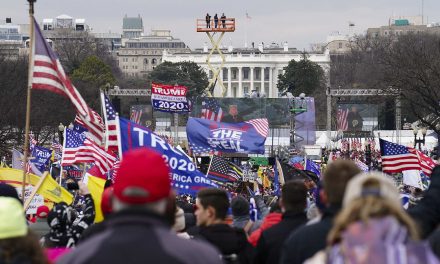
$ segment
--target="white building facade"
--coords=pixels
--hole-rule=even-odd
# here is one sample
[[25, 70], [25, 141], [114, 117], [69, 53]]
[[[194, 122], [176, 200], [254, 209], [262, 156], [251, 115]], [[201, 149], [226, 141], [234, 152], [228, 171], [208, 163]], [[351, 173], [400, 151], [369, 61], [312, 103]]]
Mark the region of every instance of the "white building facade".
[[[234, 50], [230, 47], [229, 49], [222, 50], [226, 61], [219, 75], [227, 89], [226, 97], [243, 97], [248, 96], [253, 90], [270, 98], [276, 98], [280, 96], [277, 87], [278, 75], [283, 73], [284, 69], [292, 59], [298, 61], [303, 58], [303, 54], [295, 49], [281, 48], [265, 49], [261, 46], [257, 49], [238, 49]], [[202, 50], [196, 50], [189, 53], [171, 53], [163, 52], [163, 61], [176, 62], [191, 61], [196, 63], [205, 70], [210, 80], [214, 74], [209, 70], [207, 62], [208, 51], [206, 47]], [[309, 60], [316, 63], [322, 67], [328, 77], [330, 66], [330, 53], [327, 51], [323, 53], [308, 54]], [[217, 54], [210, 58], [211, 65], [215, 68], [221, 66], [221, 57]], [[214, 96], [221, 97], [222, 90], [217, 82], [214, 91]]]

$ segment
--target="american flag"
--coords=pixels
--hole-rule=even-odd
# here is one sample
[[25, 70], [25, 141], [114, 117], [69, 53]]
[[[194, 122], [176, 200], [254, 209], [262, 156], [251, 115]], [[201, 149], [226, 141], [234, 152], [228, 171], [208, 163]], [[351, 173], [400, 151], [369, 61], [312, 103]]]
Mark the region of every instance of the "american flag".
[[434, 160], [433, 160], [429, 157], [423, 153], [417, 150], [416, 151], [416, 152], [420, 162], [421, 170], [428, 176], [430, 176], [432, 172], [432, 169], [437, 165]]
[[38, 25], [34, 17], [34, 35], [33, 60], [32, 89], [37, 89], [46, 90], [63, 95], [70, 99], [76, 110], [79, 118], [80, 118], [84, 125], [95, 138], [98, 144], [102, 144], [104, 132], [104, 128], [98, 117], [99, 115], [88, 106], [78, 91], [73, 85], [65, 73], [61, 64], [58, 58], [44, 38]]
[[54, 140], [53, 139], [51, 146], [52, 149], [56, 151], [61, 151], [62, 147], [62, 146], [58, 141]]
[[95, 143], [83, 135], [77, 133], [72, 130], [66, 128], [64, 133], [65, 137], [64, 144], [61, 166], [68, 166], [77, 163], [85, 163], [94, 162], [99, 169], [102, 174], [104, 174], [112, 168], [115, 161], [116, 161], [116, 157], [112, 154], [106, 151]]
[[103, 108], [104, 115], [106, 128], [106, 143], [105, 145], [107, 150], [116, 151], [118, 150], [117, 122], [116, 118], [117, 114], [112, 105], [109, 98], [103, 93], [101, 93], [101, 100]]
[[138, 124], [140, 124], [142, 113], [143, 112], [142, 109], [132, 109], [131, 111], [130, 120]]
[[117, 175], [120, 165], [120, 159], [117, 159], [113, 166], [113, 168], [111, 170], [111, 179], [113, 183], [114, 183], [117, 177]]
[[339, 108], [337, 114], [337, 130], [346, 131], [348, 128], [348, 123], [347, 118], [349, 111], [350, 110], [346, 109]]
[[208, 178], [210, 178], [217, 181], [226, 182], [235, 182], [241, 179], [241, 177], [243, 174], [242, 170], [236, 165], [231, 162], [227, 161], [222, 158], [217, 156], [213, 156], [212, 158], [211, 165], [208, 172]]
[[382, 160], [382, 164], [383, 172], [390, 173], [396, 173], [401, 172], [407, 170], [421, 170], [419, 159], [415, 149], [407, 147], [380, 139], [380, 144]]
[[254, 126], [254, 127], [259, 134], [264, 137], [267, 138], [269, 130], [268, 120], [265, 118], [263, 119], [254, 119], [247, 121], [244, 122], [247, 123], [248, 123]]
[[223, 111], [222, 109], [215, 98], [206, 98], [202, 103], [201, 118], [207, 119], [219, 122], [222, 120], [223, 115]]

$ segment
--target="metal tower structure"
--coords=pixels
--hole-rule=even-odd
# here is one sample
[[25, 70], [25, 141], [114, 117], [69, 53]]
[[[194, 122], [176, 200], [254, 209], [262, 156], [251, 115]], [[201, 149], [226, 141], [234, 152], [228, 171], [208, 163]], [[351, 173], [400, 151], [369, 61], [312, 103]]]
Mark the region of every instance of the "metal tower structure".
[[[331, 129], [332, 109], [331, 105], [332, 101], [332, 97], [337, 97], [360, 96], [390, 96], [394, 97], [396, 110], [395, 115], [395, 127], [397, 140], [396, 144], [400, 144], [400, 139], [401, 119], [401, 100], [400, 93], [398, 89], [392, 89], [392, 88], [384, 90], [385, 89], [332, 89], [328, 87], [326, 92], [327, 98], [327, 137], [329, 141], [331, 137]], [[326, 143], [329, 144], [329, 142]]]
[[[205, 19], [197, 19], [196, 28], [197, 32], [205, 32], [207, 35], [212, 45], [212, 47], [206, 59], [207, 66], [213, 72], [213, 77], [209, 81], [208, 87], [206, 88], [206, 92], [209, 97], [212, 97], [211, 89], [214, 89], [214, 86], [218, 83], [222, 89], [222, 96], [224, 97], [227, 91], [227, 90], [222, 80], [222, 78], [218, 78], [226, 60], [225, 57], [220, 48], [220, 45], [224, 35], [227, 32], [235, 32], [235, 18], [217, 17], [217, 19], [211, 18], [208, 14]], [[211, 58], [216, 51], [221, 59], [220, 65], [216, 67], [211, 64]], [[220, 33], [220, 35], [216, 37], [216, 33]]]

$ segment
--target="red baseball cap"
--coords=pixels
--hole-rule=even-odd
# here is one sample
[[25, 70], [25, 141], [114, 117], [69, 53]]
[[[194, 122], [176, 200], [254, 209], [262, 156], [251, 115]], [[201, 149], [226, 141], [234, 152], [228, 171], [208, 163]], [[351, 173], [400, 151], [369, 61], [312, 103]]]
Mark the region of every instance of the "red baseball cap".
[[170, 169], [160, 154], [150, 149], [144, 148], [141, 148], [129, 151], [124, 154], [118, 172], [118, 176], [113, 186], [114, 196], [122, 202], [129, 204], [141, 204], [156, 201], [168, 197], [171, 190]]
[[37, 208], [37, 210], [36, 214], [38, 218], [47, 218], [50, 210], [49, 209], [47, 206], [43, 205]]

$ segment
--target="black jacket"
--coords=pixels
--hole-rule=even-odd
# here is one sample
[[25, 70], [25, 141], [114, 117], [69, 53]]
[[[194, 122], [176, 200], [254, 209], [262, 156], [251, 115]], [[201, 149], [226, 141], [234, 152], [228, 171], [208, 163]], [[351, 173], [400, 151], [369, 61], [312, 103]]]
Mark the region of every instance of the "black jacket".
[[277, 224], [262, 232], [262, 234], [258, 242], [256, 249], [256, 254], [254, 259], [254, 263], [262, 264], [265, 263], [271, 263], [278, 264], [279, 262], [282, 247], [284, 242], [288, 237], [291, 232], [300, 226], [307, 222], [307, 218], [305, 213], [295, 213], [287, 212], [283, 214], [281, 222]]
[[413, 219], [418, 223], [423, 239], [427, 238], [437, 227], [440, 222], [440, 166], [436, 166], [433, 170], [431, 177], [431, 181], [430, 185], [428, 189], [425, 193], [421, 201], [415, 206], [408, 210], [408, 212]]
[[210, 243], [216, 247], [220, 251], [223, 256], [228, 256], [236, 254], [240, 263], [250, 263], [252, 255], [252, 247], [247, 240], [247, 237], [245, 233], [242, 229], [234, 228], [226, 224], [216, 224], [209, 226], [203, 227], [199, 227], [196, 232], [193, 232], [195, 238], [204, 240]]
[[289, 235], [289, 237], [285, 240], [281, 254], [281, 261], [278, 263], [286, 264], [284, 263], [295, 264], [295, 263], [302, 264], [306, 260], [318, 252], [326, 247], [326, 242], [327, 236], [332, 227], [334, 218], [339, 211], [341, 207], [333, 206], [329, 206], [331, 207], [325, 210], [322, 219], [317, 223], [300, 227]]
[[170, 227], [165, 224], [167, 220], [157, 215], [146, 211], [134, 210], [126, 210], [114, 214], [107, 222], [105, 231], [81, 243], [76, 249], [62, 258], [58, 263], [64, 264], [91, 263], [97, 264], [128, 263], [161, 263], [172, 264], [193, 263], [197, 264], [208, 263], [221, 264], [220, 254], [210, 245], [196, 241], [182, 239], [178, 237], [170, 231]]

